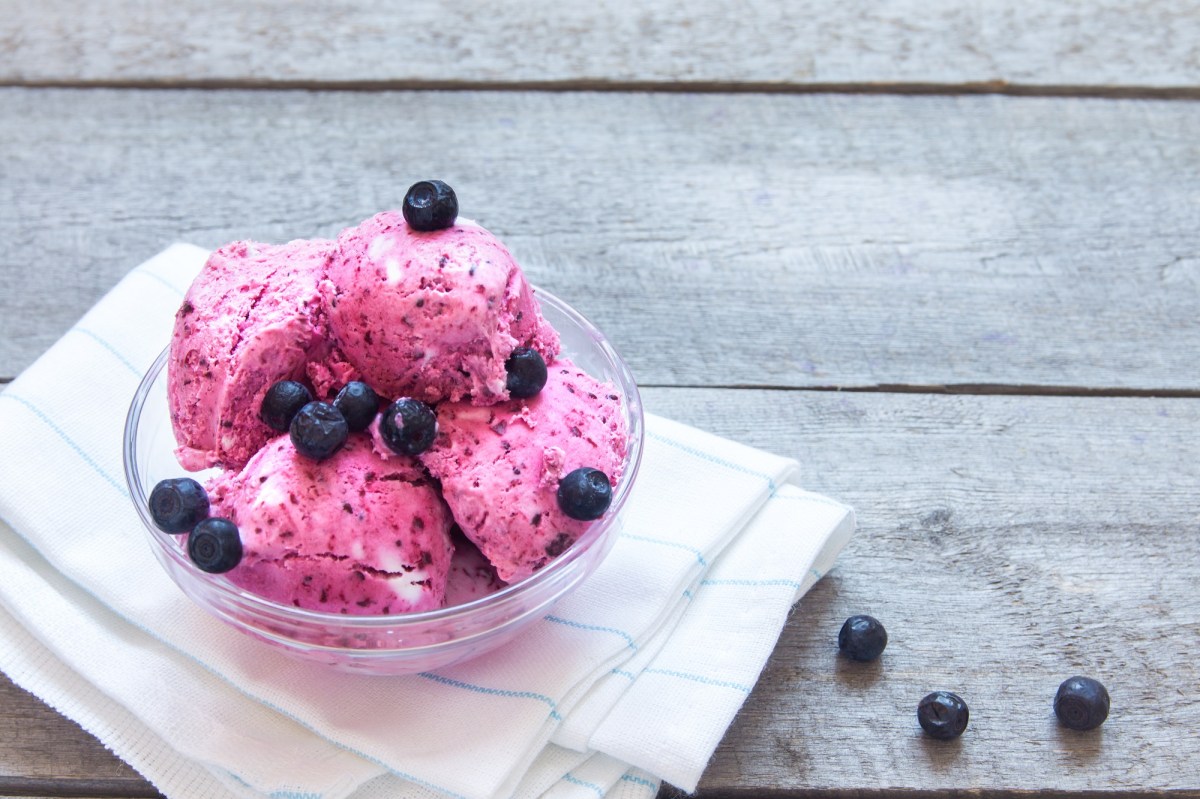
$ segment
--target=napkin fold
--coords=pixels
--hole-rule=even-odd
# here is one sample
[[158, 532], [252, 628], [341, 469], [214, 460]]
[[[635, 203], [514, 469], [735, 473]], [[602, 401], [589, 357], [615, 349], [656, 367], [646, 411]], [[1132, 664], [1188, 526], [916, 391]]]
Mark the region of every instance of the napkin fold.
[[177, 244], [134, 270], [0, 397], [0, 666], [10, 678], [83, 726], [169, 796], [310, 799], [553, 797], [653, 797], [662, 779], [690, 791], [759, 675], [793, 604], [827, 570], [855, 527], [851, 509], [798, 487], [794, 462], [649, 415], [643, 463], [619, 539], [594, 575], [510, 644], [465, 664], [405, 677], [367, 677], [299, 661], [225, 626], [185, 598], [153, 558], [130, 501], [121, 463], [123, 422], [136, 385], [170, 335], [174, 309], [208, 253]]

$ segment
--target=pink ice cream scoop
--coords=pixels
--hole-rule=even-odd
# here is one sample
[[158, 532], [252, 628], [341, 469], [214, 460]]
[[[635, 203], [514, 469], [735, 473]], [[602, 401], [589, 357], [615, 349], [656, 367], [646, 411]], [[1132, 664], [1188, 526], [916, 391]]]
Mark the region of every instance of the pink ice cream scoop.
[[237, 241], [214, 252], [190, 287], [176, 316], [168, 366], [168, 397], [179, 462], [188, 471], [219, 465], [236, 469], [245, 464], [256, 451], [277, 434], [258, 418], [264, 394], [278, 380], [303, 378], [308, 371], [330, 384], [353, 378], [353, 370], [331, 353], [318, 286], [336, 249], [333, 242], [298, 240], [280, 246]]
[[213, 515], [229, 517], [238, 527], [243, 549], [242, 561], [226, 575], [234, 584], [270, 600], [307, 609], [358, 615], [373, 615], [428, 610], [443, 606], [453, 550], [450, 537], [451, 517], [436, 489], [411, 459], [380, 460], [366, 434], [353, 434], [342, 449], [324, 461], [312, 461], [298, 454], [286, 435], [276, 438], [251, 459], [240, 473], [225, 472], [208, 485]]
[[486, 408], [463, 403], [444, 403], [437, 407], [439, 432], [432, 447], [420, 457], [432, 475], [440, 481], [444, 497], [461, 529], [495, 568], [500, 579], [510, 583], [531, 575], [571, 545], [592, 523], [569, 518], [560, 508], [556, 498], [559, 479], [581, 466], [600, 469], [616, 487], [621, 474], [627, 443], [627, 429], [618, 395], [611, 385], [601, 384], [563, 358], [550, 366], [547, 384], [537, 396], [527, 400], [512, 400]]
[[517, 346], [533, 347], [549, 363], [560, 349], [557, 333], [544, 321], [532, 290], [512, 256], [494, 236], [473, 222], [461, 219], [451, 228], [421, 233], [410, 228], [400, 213], [385, 211], [342, 233], [322, 291], [327, 304], [333, 338], [347, 359], [377, 392], [388, 397], [410, 396], [428, 403], [467, 400], [480, 406], [507, 400], [505, 361]]

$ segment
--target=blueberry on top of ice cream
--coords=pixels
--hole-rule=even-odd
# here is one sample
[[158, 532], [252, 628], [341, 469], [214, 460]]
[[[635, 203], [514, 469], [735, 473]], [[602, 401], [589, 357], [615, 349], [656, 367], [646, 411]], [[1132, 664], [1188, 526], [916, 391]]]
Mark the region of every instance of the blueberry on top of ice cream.
[[345, 443], [349, 434], [349, 427], [341, 412], [331, 404], [313, 401], [307, 404], [294, 416], [289, 429], [291, 441], [299, 453], [314, 460], [322, 460], [329, 457]]
[[507, 376], [506, 384], [510, 397], [524, 399], [536, 396], [543, 388], [547, 380], [547, 369], [545, 361], [537, 351], [529, 347], [516, 347], [508, 358], [505, 365]]
[[413, 184], [406, 193], [402, 208], [403, 216], [410, 227], [415, 230], [424, 232], [444, 229], [453, 226], [458, 214], [458, 202], [454, 190], [447, 184], [439, 180], [428, 180]]
[[311, 392], [301, 383], [292, 380], [278, 381], [270, 387], [264, 397], [260, 412], [260, 418], [272, 429], [281, 432], [287, 432], [294, 417], [304, 406], [313, 400]]
[[567, 474], [559, 483], [556, 495], [559, 506], [566, 515], [577, 520], [588, 521], [600, 518], [610, 505], [612, 497], [611, 484], [606, 474], [598, 469], [587, 467], [581, 467]]
[[190, 531], [196, 524], [208, 516], [209, 510], [209, 500], [204, 488], [196, 481], [190, 478], [173, 478], [160, 481], [152, 491], [149, 500], [149, 510], [156, 525], [165, 532], [178, 534]]
[[333, 404], [344, 416], [351, 432], [360, 432], [367, 429], [378, 414], [380, 399], [371, 387], [362, 381], [351, 381], [344, 386], [335, 397]]
[[227, 518], [208, 518], [197, 524], [188, 537], [187, 550], [190, 558], [201, 570], [211, 573], [222, 573], [230, 571], [238, 565], [242, 558], [243, 550], [237, 527]]
[[399, 454], [414, 456], [426, 451], [433, 443], [437, 430], [437, 419], [432, 409], [424, 403], [411, 398], [401, 398], [392, 403], [384, 412], [380, 425], [380, 436], [390, 449]]

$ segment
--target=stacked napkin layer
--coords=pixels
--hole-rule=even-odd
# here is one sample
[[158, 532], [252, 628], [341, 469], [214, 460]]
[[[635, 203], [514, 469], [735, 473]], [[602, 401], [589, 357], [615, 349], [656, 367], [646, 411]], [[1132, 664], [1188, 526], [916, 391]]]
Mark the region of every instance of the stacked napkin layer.
[[470, 663], [408, 677], [365, 677], [298, 661], [226, 627], [186, 599], [154, 560], [132, 507], [121, 464], [123, 417], [139, 380], [169, 337], [174, 310], [207, 253], [179, 244], [137, 268], [0, 397], [0, 666], [12, 679], [85, 727], [170, 797], [419, 797], [654, 796], [662, 779], [690, 791], [757, 678], [794, 603], [828, 568], [854, 528], [849, 508], [795, 486], [796, 463], [650, 415], [642, 469], [626, 509], [625, 527], [607, 559], [587, 582], [511, 643]]

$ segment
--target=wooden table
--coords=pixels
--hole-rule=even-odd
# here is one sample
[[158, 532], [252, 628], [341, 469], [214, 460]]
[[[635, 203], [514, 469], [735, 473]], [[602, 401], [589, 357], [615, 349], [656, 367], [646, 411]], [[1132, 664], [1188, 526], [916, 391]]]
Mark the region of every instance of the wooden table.
[[[159, 4], [0, 0], [0, 383], [16, 376], [128, 270], [176, 239], [212, 247], [239, 237], [275, 241], [334, 232], [400, 200], [412, 180], [439, 176], [457, 187], [464, 209], [508, 242], [534, 282], [570, 300], [608, 332], [634, 368], [650, 410], [801, 460], [806, 486], [856, 505], [861, 529], [833, 571], [797, 607], [762, 678], [709, 767], [699, 793], [707, 797], [1087, 794], [1200, 796], [1200, 515], [1200, 296], [1200, 3], [1127, 0], [957, 3], [784, 0], [559, 4], [468, 1], [395, 4], [190, 0]], [[0, 677], [0, 794], [151, 797], [155, 790], [73, 724]], [[1075, 735], [1056, 726], [1050, 703], [1059, 681], [1077, 672], [1102, 678], [1113, 696], [1113, 715], [1100, 731]], [[921, 738], [914, 716], [918, 698], [937, 687], [961, 692], [973, 710], [967, 735], [949, 746]], [[859, 668], [835, 657], [840, 621], [858, 611], [879, 616], [892, 637], [881, 663]]]

